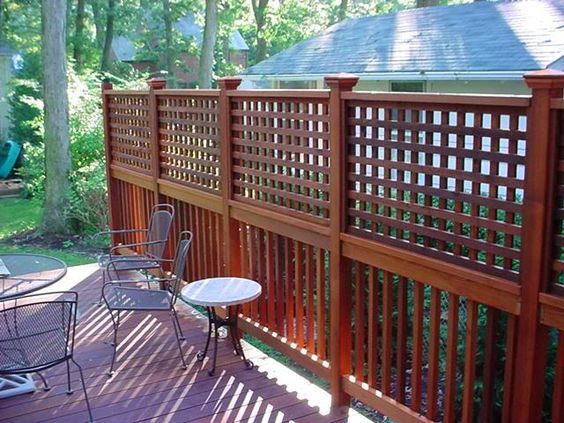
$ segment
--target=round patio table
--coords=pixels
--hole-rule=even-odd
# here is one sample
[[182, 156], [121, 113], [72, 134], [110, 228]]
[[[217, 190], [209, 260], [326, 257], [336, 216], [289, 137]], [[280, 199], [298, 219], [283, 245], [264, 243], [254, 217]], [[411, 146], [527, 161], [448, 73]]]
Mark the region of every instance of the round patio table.
[[[67, 273], [67, 267], [65, 263], [57, 258], [34, 254], [0, 254], [0, 300], [3, 309], [10, 300], [15, 300], [28, 294], [51, 285], [62, 278]], [[35, 391], [35, 385], [31, 375], [6, 375], [0, 377], [0, 399], [12, 396]]]
[[[207, 372], [212, 376], [215, 372], [217, 353], [217, 344], [219, 336], [219, 327], [228, 326], [235, 353], [241, 356], [248, 369], [253, 368], [253, 363], [245, 357], [244, 352], [237, 334], [237, 322], [241, 304], [249, 302], [259, 297], [262, 291], [262, 286], [258, 283], [248, 279], [232, 277], [217, 277], [193, 282], [182, 289], [181, 296], [186, 302], [206, 307], [209, 325], [205, 349], [197, 354], [198, 361], [203, 361], [208, 351], [213, 325], [214, 337], [214, 350], [212, 368]], [[231, 314], [229, 308], [226, 318], [219, 317], [216, 312], [216, 307], [225, 307], [235, 307]]]
[[61, 279], [67, 273], [67, 267], [64, 262], [56, 258], [48, 256], [35, 254], [25, 254], [0, 254], [0, 301], [15, 299], [35, 291], [46, 287]]

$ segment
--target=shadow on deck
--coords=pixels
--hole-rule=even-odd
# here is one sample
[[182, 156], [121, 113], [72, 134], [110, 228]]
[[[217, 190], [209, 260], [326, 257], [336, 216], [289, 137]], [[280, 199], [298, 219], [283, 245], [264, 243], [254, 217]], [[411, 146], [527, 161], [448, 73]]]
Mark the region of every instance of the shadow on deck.
[[[80, 320], [77, 330], [75, 358], [84, 368], [87, 386], [96, 422], [131, 422], [142, 421], [165, 422], [283, 422], [354, 422], [369, 421], [351, 410], [347, 416], [330, 411], [328, 394], [292, 371], [245, 343], [246, 354], [256, 364], [254, 369], [247, 371], [238, 357], [233, 355], [229, 341], [219, 342], [218, 365], [215, 376], [211, 377], [207, 374], [208, 360], [197, 362], [196, 353], [204, 347], [207, 321], [187, 305], [178, 307], [180, 320], [186, 339], [183, 345], [189, 370], [182, 369], [170, 319], [167, 313], [145, 314], [126, 314], [122, 322], [115, 375], [110, 379], [107, 375], [111, 354], [111, 346], [103, 341], [110, 340], [111, 330], [110, 318], [106, 309], [93, 304], [98, 298], [101, 287], [100, 275], [95, 266], [88, 265], [70, 269], [67, 277], [53, 286], [50, 290], [72, 289], [78, 291]], [[66, 366], [60, 365], [45, 373], [52, 388], [48, 393], [40, 389], [36, 392], [0, 400], [0, 422], [79, 422], [88, 421], [84, 399], [76, 369], [72, 365], [74, 394], [66, 395]]]

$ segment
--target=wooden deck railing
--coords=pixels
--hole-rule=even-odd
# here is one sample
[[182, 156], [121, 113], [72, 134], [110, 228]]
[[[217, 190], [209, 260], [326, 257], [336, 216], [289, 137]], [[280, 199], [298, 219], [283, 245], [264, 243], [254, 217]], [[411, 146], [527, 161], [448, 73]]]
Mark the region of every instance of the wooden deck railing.
[[107, 83], [103, 88], [111, 226], [143, 226], [154, 202], [169, 201], [178, 211], [173, 235], [190, 228], [195, 236], [186, 278], [190, 280], [224, 274], [247, 276], [263, 284], [263, 296], [245, 308], [240, 319], [243, 330], [274, 347], [330, 383], [335, 405], [346, 405], [353, 396], [398, 421], [481, 421], [529, 422], [544, 419], [564, 422], [564, 123], [563, 73], [541, 72], [524, 76], [534, 94], [526, 97], [376, 93], [352, 92], [358, 78], [343, 74], [326, 78], [329, 90], [238, 90], [239, 78], [221, 78], [218, 90], [168, 90], [162, 80], [151, 80], [149, 91], [116, 91]]

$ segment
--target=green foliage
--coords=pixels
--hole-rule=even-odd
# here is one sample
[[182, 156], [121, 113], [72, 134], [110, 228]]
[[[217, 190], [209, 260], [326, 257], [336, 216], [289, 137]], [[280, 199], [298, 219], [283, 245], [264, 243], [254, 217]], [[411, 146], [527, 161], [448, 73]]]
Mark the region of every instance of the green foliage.
[[[72, 160], [71, 183], [69, 216], [76, 232], [92, 232], [106, 226], [107, 216], [103, 131], [99, 94], [100, 81], [93, 74], [84, 79], [79, 78], [75, 75], [71, 75], [69, 87], [71, 153]], [[27, 184], [28, 195], [40, 200], [43, 196], [45, 179], [44, 158], [44, 147], [42, 142], [38, 143], [28, 142], [24, 144], [25, 152], [24, 166], [20, 169], [20, 174], [25, 180]]]

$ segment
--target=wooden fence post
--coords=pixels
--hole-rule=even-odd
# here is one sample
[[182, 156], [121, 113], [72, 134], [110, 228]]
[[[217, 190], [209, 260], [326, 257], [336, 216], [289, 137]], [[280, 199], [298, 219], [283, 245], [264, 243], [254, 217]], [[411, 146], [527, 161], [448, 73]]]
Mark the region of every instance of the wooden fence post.
[[239, 243], [239, 229], [238, 225], [231, 222], [229, 202], [232, 198], [232, 157], [231, 134], [231, 106], [227, 91], [236, 90], [242, 81], [241, 78], [233, 77], [224, 77], [217, 80], [220, 91], [219, 98], [219, 129], [220, 149], [221, 171], [221, 189], [223, 204], [222, 212], [223, 222], [222, 226], [223, 236], [223, 253], [225, 274], [228, 276], [241, 276], [241, 261]]
[[526, 74], [525, 81], [532, 90], [532, 98], [527, 118], [528, 130], [525, 189], [522, 226], [521, 277], [521, 311], [518, 321], [518, 332], [515, 365], [515, 380], [519, 382], [513, 394], [511, 422], [533, 422], [540, 421], [541, 416], [547, 347], [547, 329], [539, 323], [539, 315], [540, 305], [538, 299], [539, 292], [546, 291], [551, 272], [554, 189], [558, 152], [555, 138], [551, 132], [553, 122], [550, 103], [552, 98], [561, 97], [564, 84], [564, 73], [553, 71], [539, 71]]
[[[109, 109], [109, 104], [106, 92], [105, 91], [113, 89], [112, 83], [106, 79], [102, 83], [101, 87], [102, 95], [102, 101], [104, 132], [105, 155], [105, 159], [107, 183], [107, 193], [109, 229], [116, 229], [121, 225], [120, 216], [116, 207], [119, 203], [119, 199], [117, 197], [117, 189], [115, 181], [112, 177], [111, 172], [111, 138], [109, 122], [110, 122]], [[118, 241], [116, 235], [112, 235], [112, 244], [115, 245]]]
[[341, 97], [342, 92], [351, 91], [359, 79], [355, 75], [340, 74], [325, 77], [325, 82], [330, 89], [329, 112], [330, 146], [330, 173], [329, 177], [330, 187], [329, 197], [330, 203], [330, 234], [331, 239], [330, 260], [330, 355], [331, 365], [330, 378], [332, 401], [334, 407], [346, 406], [350, 405], [350, 396], [343, 391], [342, 376], [350, 372], [351, 348], [351, 292], [349, 276], [346, 271], [347, 265], [342, 254], [340, 237], [341, 233], [346, 231], [347, 202], [346, 177], [346, 168], [347, 155], [345, 131], [347, 126], [345, 104]]
[[160, 154], [159, 131], [158, 106], [156, 91], [157, 90], [166, 88], [166, 79], [162, 78], [153, 78], [147, 81], [149, 88], [149, 125], [151, 137], [151, 174], [153, 181], [154, 204], [160, 203], [158, 179], [160, 178]]

